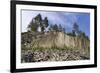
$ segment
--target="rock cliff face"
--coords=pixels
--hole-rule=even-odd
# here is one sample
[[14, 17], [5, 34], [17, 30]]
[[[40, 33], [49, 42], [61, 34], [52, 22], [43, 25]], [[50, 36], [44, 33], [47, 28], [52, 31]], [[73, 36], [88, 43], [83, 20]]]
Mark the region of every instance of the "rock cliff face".
[[72, 48], [85, 49], [89, 48], [90, 44], [89, 46], [90, 43], [89, 40], [88, 40], [84, 38], [79, 37], [75, 36], [77, 37], [70, 36], [66, 34], [65, 34], [62, 32], [49, 32], [45, 34], [39, 33], [30, 33], [32, 32], [28, 33], [22, 34], [22, 42], [24, 45], [28, 44], [27, 47], [32, 48], [40, 47], [45, 48], [50, 48], [54, 47], [61, 48], [67, 47]]
[[62, 61], [77, 60], [82, 60], [89, 59], [90, 57], [90, 41], [88, 39], [76, 36], [72, 37], [74, 36], [70, 36], [62, 32], [52, 32], [42, 33], [36, 32], [38, 33], [34, 32], [27, 32], [20, 34], [22, 35], [21, 38], [21, 61], [24, 62], [33, 62], [48, 61]]

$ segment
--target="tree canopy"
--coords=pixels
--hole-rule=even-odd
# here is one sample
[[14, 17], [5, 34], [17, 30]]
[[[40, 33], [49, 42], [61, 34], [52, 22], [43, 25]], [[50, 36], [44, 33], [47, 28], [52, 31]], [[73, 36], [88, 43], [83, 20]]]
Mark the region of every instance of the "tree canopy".
[[72, 30], [75, 35], [78, 35], [79, 33], [79, 27], [77, 23], [75, 22], [73, 25], [73, 30]]
[[39, 26], [40, 27], [42, 32], [44, 32], [45, 28], [49, 26], [48, 22], [48, 18], [46, 16], [43, 20], [41, 14], [38, 14], [37, 16], [32, 19], [28, 27], [29, 31], [34, 31], [34, 32], [38, 31]]

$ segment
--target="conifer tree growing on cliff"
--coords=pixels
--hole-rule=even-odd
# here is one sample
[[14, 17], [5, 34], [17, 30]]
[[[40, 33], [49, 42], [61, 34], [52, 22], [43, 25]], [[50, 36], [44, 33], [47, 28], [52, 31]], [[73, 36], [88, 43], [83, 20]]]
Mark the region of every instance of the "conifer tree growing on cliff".
[[73, 31], [74, 35], [79, 35], [79, 27], [77, 23], [75, 22], [73, 25]]
[[73, 36], [77, 36], [76, 35], [82, 38], [85, 38], [89, 40], [88, 36], [86, 36], [85, 32], [81, 31], [79, 28], [78, 24], [75, 22], [73, 26], [73, 28], [72, 32]]
[[34, 18], [33, 18], [28, 26], [28, 31], [32, 31], [36, 32], [41, 25], [42, 19], [41, 15], [39, 14]]
[[56, 31], [56, 33], [59, 29], [58, 25], [56, 23], [55, 25], [51, 24], [49, 30], [52, 31]]
[[41, 29], [43, 33], [45, 29], [46, 28], [49, 26], [48, 22], [48, 18], [46, 16], [42, 22]]
[[49, 26], [48, 22], [48, 18], [46, 16], [43, 21], [41, 14], [38, 14], [37, 16], [33, 18], [28, 26], [29, 31], [34, 31], [34, 32], [38, 31], [38, 29], [42, 32], [44, 32], [45, 28], [47, 28]]

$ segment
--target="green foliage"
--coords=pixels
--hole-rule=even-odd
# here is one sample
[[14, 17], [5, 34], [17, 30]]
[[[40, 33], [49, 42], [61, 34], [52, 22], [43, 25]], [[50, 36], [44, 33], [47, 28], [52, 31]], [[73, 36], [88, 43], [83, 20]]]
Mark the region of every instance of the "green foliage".
[[56, 23], [53, 27], [53, 30], [58, 31], [59, 29]]
[[76, 35], [80, 34], [79, 33], [79, 27], [77, 23], [75, 22], [73, 26], [73, 29]]
[[79, 28], [78, 24], [75, 22], [73, 26], [73, 28], [72, 33], [66, 33], [71, 36], [76, 36], [87, 39], [88, 40], [90, 39], [88, 38], [90, 37], [86, 36], [85, 32], [82, 32]]
[[44, 22], [45, 25], [43, 26], [48, 27], [49, 23], [48, 25], [48, 19], [49, 18], [45, 17]]
[[56, 31], [65, 32], [65, 30], [61, 25], [60, 23], [59, 25], [55, 24], [56, 25], [51, 24], [49, 30], [50, 31], [54, 31], [58, 32]]
[[72, 35], [75, 36], [76, 36], [75, 31], [76, 30], [72, 30]]
[[44, 32], [45, 28], [47, 28], [49, 26], [48, 22], [48, 18], [46, 16], [42, 22], [41, 29], [42, 32]]
[[34, 18], [37, 23], [42, 21], [42, 19], [41, 14], [39, 14]]
[[31, 21], [29, 25], [28, 24], [28, 28], [29, 30], [27, 31], [32, 31], [36, 32], [38, 28], [39, 24], [37, 23], [40, 21], [36, 21], [41, 19], [38, 19], [38, 17], [34, 18], [37, 19], [35, 22], [33, 22], [33, 18]]
[[79, 37], [84, 38], [88, 40], [90, 39], [88, 38], [90, 37], [86, 36], [85, 32], [80, 31]]
[[[41, 14], [39, 14], [33, 19], [32, 19], [28, 27], [29, 31], [35, 31], [35, 33], [38, 29], [38, 27], [41, 27], [41, 31], [44, 32], [45, 28], [49, 26], [48, 22], [48, 18], [46, 16], [43, 21]], [[33, 20], [34, 20], [34, 21], [33, 22]]]
[[62, 28], [61, 24], [59, 24], [59, 31], [63, 31], [63, 26]]
[[49, 30], [52, 31], [58, 31], [59, 29], [58, 25], [56, 24], [54, 25], [50, 25], [50, 26]]
[[72, 32], [70, 33], [71, 32], [67, 33], [67, 35], [75, 37], [73, 36], [75, 36]]
[[32, 23], [29, 27], [31, 31], [37, 31], [38, 25], [37, 25], [34, 23]]

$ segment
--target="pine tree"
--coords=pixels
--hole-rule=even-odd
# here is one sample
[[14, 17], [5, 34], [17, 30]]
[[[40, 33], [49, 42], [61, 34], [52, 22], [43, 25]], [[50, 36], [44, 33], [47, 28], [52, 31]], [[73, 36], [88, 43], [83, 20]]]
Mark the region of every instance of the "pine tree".
[[73, 26], [73, 30], [75, 33], [75, 35], [78, 35], [79, 33], [79, 27], [77, 23], [75, 22]]
[[47, 28], [49, 24], [48, 23], [48, 18], [46, 16], [42, 22], [42, 23], [41, 27], [43, 33], [46, 27]]
[[59, 31], [63, 31], [63, 29], [60, 23], [59, 25]]

